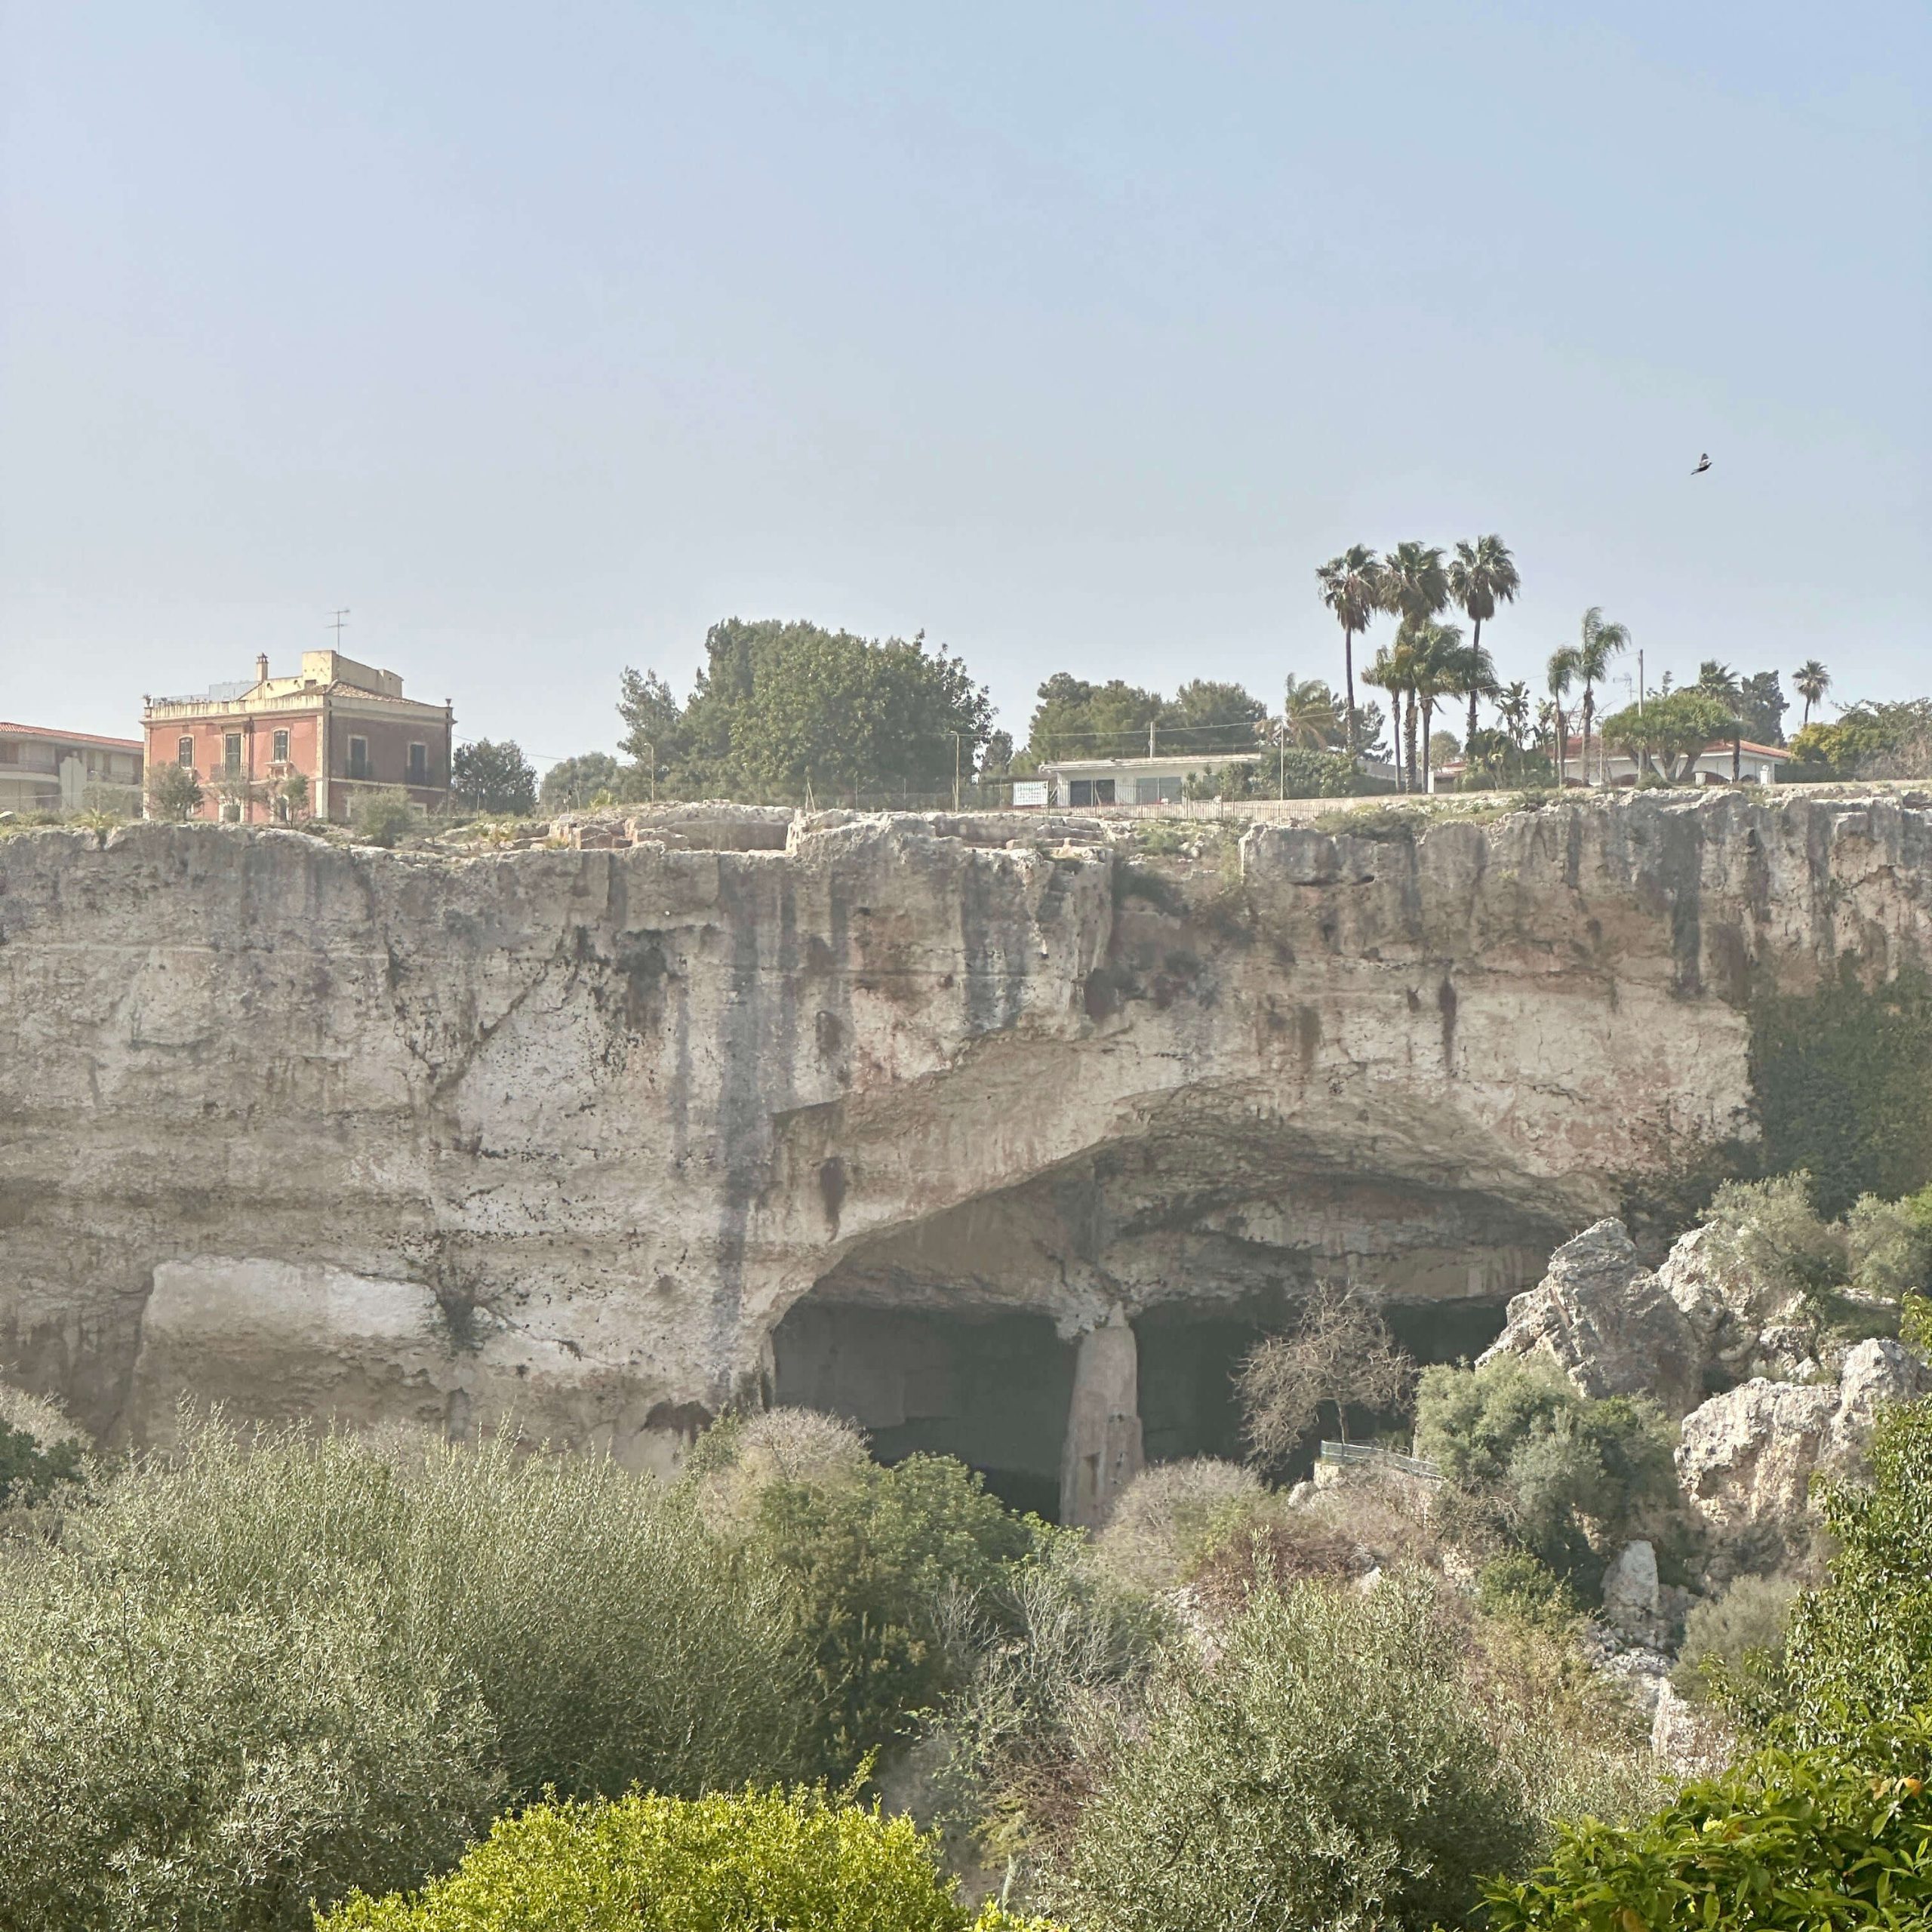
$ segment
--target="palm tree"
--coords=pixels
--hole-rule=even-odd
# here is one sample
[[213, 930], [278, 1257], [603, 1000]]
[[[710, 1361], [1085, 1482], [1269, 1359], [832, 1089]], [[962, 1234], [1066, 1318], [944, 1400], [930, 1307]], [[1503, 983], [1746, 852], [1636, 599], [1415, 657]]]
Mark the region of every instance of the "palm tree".
[[1832, 681], [1825, 666], [1814, 657], [1801, 664], [1793, 674], [1793, 685], [1804, 701], [1801, 729], [1808, 725], [1810, 712], [1814, 705], [1821, 704]]
[[1352, 645], [1355, 635], [1364, 631], [1375, 614], [1383, 608], [1380, 562], [1374, 550], [1358, 543], [1317, 569], [1323, 603], [1334, 612], [1344, 630], [1346, 700], [1345, 749], [1352, 760], [1355, 752], [1355, 703]]
[[1531, 697], [1526, 683], [1515, 681], [1494, 694], [1499, 721], [1513, 745], [1519, 752], [1525, 748], [1531, 727]]
[[1574, 681], [1577, 669], [1576, 647], [1565, 646], [1555, 651], [1548, 661], [1546, 677], [1554, 713], [1556, 767], [1558, 789], [1566, 785], [1567, 724], [1563, 701]]
[[[1497, 602], [1514, 601], [1521, 580], [1509, 551], [1500, 537], [1494, 534], [1456, 543], [1456, 557], [1448, 567], [1447, 583], [1451, 596], [1472, 620], [1472, 651], [1480, 651], [1482, 623], [1494, 616]], [[1469, 687], [1470, 737], [1476, 733], [1476, 688]]]
[[1468, 740], [1472, 743], [1479, 728], [1477, 708], [1478, 698], [1496, 697], [1498, 688], [1496, 666], [1488, 650], [1473, 639], [1460, 648], [1456, 662], [1456, 676], [1453, 688], [1468, 700]]
[[1733, 713], [1737, 728], [1733, 734], [1733, 783], [1741, 782], [1742, 721], [1734, 718], [1742, 703], [1742, 683], [1734, 670], [1718, 660], [1702, 660], [1697, 681], [1691, 688], [1719, 702]]
[[[1582, 681], [1583, 758], [1584, 780], [1588, 783], [1591, 730], [1595, 712], [1594, 686], [1606, 676], [1611, 657], [1628, 648], [1631, 639], [1626, 626], [1604, 621], [1600, 607], [1591, 607], [1583, 616], [1579, 645], [1574, 648], [1574, 675]], [[1607, 783], [1607, 761], [1601, 776]]]
[[1402, 746], [1401, 697], [1408, 669], [1406, 657], [1398, 656], [1398, 647], [1392, 644], [1382, 647], [1363, 673], [1364, 682], [1386, 690], [1390, 694], [1392, 719], [1391, 739], [1398, 791], [1404, 789]]
[[1691, 688], [1727, 705], [1735, 707], [1741, 698], [1741, 682], [1733, 669], [1716, 660], [1706, 660], [1700, 663], [1698, 676]]
[[1411, 541], [1398, 544], [1383, 560], [1380, 572], [1382, 608], [1396, 615], [1404, 626], [1416, 626], [1438, 617], [1449, 600], [1449, 586], [1441, 549]]
[[1426, 794], [1431, 789], [1431, 743], [1434, 709], [1439, 699], [1461, 691], [1465, 652], [1462, 631], [1457, 627], [1432, 621], [1414, 627], [1411, 636], [1413, 701], [1421, 711], [1421, 791]]
[[1338, 724], [1334, 696], [1324, 680], [1298, 678], [1291, 674], [1286, 681], [1282, 723], [1285, 742], [1291, 746], [1318, 751], [1325, 749], [1334, 739]]
[[1408, 540], [1396, 546], [1383, 559], [1381, 569], [1382, 606], [1399, 619], [1394, 652], [1404, 674], [1401, 685], [1407, 698], [1403, 727], [1407, 739], [1407, 764], [1412, 790], [1419, 768], [1416, 752], [1417, 695], [1415, 688], [1414, 639], [1420, 627], [1435, 620], [1448, 601], [1448, 584], [1441, 548]]

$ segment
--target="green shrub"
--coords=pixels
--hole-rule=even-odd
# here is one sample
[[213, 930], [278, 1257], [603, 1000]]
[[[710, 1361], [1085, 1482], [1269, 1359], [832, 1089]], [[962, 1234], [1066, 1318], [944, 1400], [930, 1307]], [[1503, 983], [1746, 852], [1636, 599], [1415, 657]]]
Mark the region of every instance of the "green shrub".
[[1800, 1595], [1791, 1614], [1782, 1666], [1775, 1684], [1775, 1706], [1791, 1737], [1802, 1746], [1844, 1744], [1894, 1721], [1902, 1712], [1932, 1706], [1932, 1401], [1919, 1401], [1881, 1413], [1871, 1445], [1869, 1487], [1827, 1483], [1819, 1494], [1826, 1522], [1840, 1545], [1823, 1586]]
[[1149, 1595], [1115, 1583], [1070, 1539], [1020, 1570], [980, 1617], [970, 1676], [961, 1691], [947, 1700], [941, 1719], [940, 1815], [959, 1838], [1018, 1871], [1064, 1843], [1094, 1785], [1097, 1767], [1121, 1712], [1134, 1708], [1171, 1627], [1168, 1616]]
[[1051, 1542], [1054, 1533], [1037, 1518], [1008, 1512], [964, 1466], [951, 1459], [915, 1454], [890, 1469], [870, 1463], [819, 1481], [774, 1481], [758, 1496], [755, 1540], [768, 1550], [801, 1589], [816, 1672], [811, 1699], [818, 1720], [820, 1765], [838, 1776], [848, 1775], [867, 1753], [909, 1734], [918, 1713], [934, 1706], [958, 1682], [959, 1663], [945, 1641], [942, 1621], [949, 1598], [992, 1592], [1011, 1579], [1018, 1567]]
[[1894, 1303], [1924, 1288], [1932, 1277], [1932, 1187], [1895, 1201], [1886, 1201], [1872, 1194], [1860, 1196], [1845, 1217], [1851, 1285], [1866, 1296]]
[[351, 826], [358, 841], [389, 849], [415, 829], [418, 817], [405, 792], [399, 788], [383, 788], [361, 792], [356, 795], [351, 813]]
[[1104, 1573], [1129, 1586], [1154, 1591], [1180, 1583], [1201, 1554], [1236, 1519], [1262, 1503], [1267, 1493], [1258, 1475], [1240, 1464], [1209, 1457], [1198, 1457], [1153, 1466], [1136, 1477], [1119, 1497], [1096, 1543], [1095, 1559]]
[[[412, 1898], [356, 1899], [319, 1921], [318, 1932], [1029, 1932], [1026, 1924], [990, 1906], [975, 1919], [960, 1903], [911, 1821], [804, 1792], [751, 1791], [685, 1801], [637, 1794], [611, 1804], [539, 1805], [500, 1823], [455, 1872]], [[1035, 1921], [1031, 1932], [1053, 1931]]]
[[1439, 1463], [1452, 1483], [1490, 1508], [1497, 1527], [1559, 1578], [1593, 1596], [1600, 1583], [1604, 1558], [1638, 1535], [1651, 1538], [1663, 1561], [1681, 1560], [1688, 1535], [1674, 1466], [1672, 1431], [1661, 1411], [1647, 1401], [1621, 1396], [1597, 1400], [1582, 1397], [1553, 1364], [1505, 1356], [1472, 1371], [1440, 1364], [1424, 1371], [1417, 1391], [1415, 1452]]
[[474, 1451], [429, 1440], [386, 1451], [355, 1438], [272, 1433], [251, 1444], [219, 1426], [192, 1432], [178, 1458], [125, 1478], [73, 1533], [76, 1554], [106, 1583], [125, 1577], [158, 1593], [193, 1594], [217, 1606], [301, 1617], [309, 1604], [368, 1601], [390, 1647], [448, 1657], [490, 1711], [502, 1769], [514, 1795], [615, 1794], [635, 1782], [678, 1793], [794, 1772], [804, 1660], [792, 1595], [768, 1561], [707, 1530], [689, 1499], [593, 1456], [525, 1454], [500, 1435]]
[[1681, 1694], [1695, 1700], [1743, 1672], [1774, 1671], [1782, 1662], [1787, 1623], [1798, 1590], [1796, 1585], [1777, 1579], [1749, 1575], [1737, 1577], [1718, 1598], [1694, 1606], [1686, 1617], [1684, 1639], [1672, 1681]]
[[36, 1436], [0, 1418], [0, 1506], [45, 1503], [60, 1485], [80, 1481], [83, 1472], [80, 1444], [71, 1439], [44, 1445]]
[[503, 1797], [488, 1715], [441, 1658], [392, 1646], [368, 1607], [340, 1601], [292, 1617], [281, 1611], [220, 1609], [189, 1595], [159, 1598], [55, 1561], [12, 1568], [0, 1593], [0, 1925], [80, 1932], [279, 1932], [310, 1924], [312, 1899], [326, 1902], [355, 1886], [407, 1884], [456, 1857], [496, 1810]]
[[1462, 1692], [1458, 1646], [1426, 1580], [1389, 1577], [1368, 1595], [1306, 1583], [1284, 1595], [1263, 1592], [1226, 1629], [1218, 1662], [1183, 1657], [1160, 1688], [1144, 1727], [1121, 1737], [1116, 1765], [1081, 1819], [1054, 1903], [1083, 1932], [1254, 1926], [1419, 1931], [1459, 1917], [1474, 1903], [1479, 1875], [1510, 1866], [1532, 1847], [1535, 1822]]
[[1850, 979], [1811, 994], [1767, 996], [1753, 1003], [1751, 1069], [1767, 1165], [1774, 1171], [1804, 1170], [1814, 1177], [1817, 1206], [1826, 1215], [1841, 1214], [1866, 1192], [1894, 1200], [1932, 1184], [1932, 1112], [1922, 1102], [1932, 1076], [1932, 979], [1912, 968], [1869, 992]]
[[1487, 1615], [1504, 1618], [1554, 1635], [1574, 1628], [1581, 1610], [1571, 1586], [1529, 1552], [1514, 1549], [1491, 1558], [1478, 1574], [1478, 1607]]
[[1666, 1932], [1666, 1928], [1755, 1927], [1767, 1932], [1832, 1932], [1832, 1928], [1923, 1927], [1932, 1918], [1932, 1734], [1920, 1723], [1852, 1755], [1770, 1753], [1715, 1780], [1687, 1786], [1674, 1803], [1642, 1825], [1622, 1829], [1588, 1820], [1567, 1828], [1548, 1866], [1524, 1884], [1497, 1883], [1487, 1891], [1489, 1932]]
[[1278, 755], [1275, 777], [1284, 796], [1296, 798], [1336, 798], [1363, 795], [1374, 788], [1346, 755], [1291, 747]]
[[158, 820], [183, 823], [198, 814], [205, 801], [205, 792], [192, 770], [172, 761], [151, 765], [146, 785], [148, 808], [152, 816]]

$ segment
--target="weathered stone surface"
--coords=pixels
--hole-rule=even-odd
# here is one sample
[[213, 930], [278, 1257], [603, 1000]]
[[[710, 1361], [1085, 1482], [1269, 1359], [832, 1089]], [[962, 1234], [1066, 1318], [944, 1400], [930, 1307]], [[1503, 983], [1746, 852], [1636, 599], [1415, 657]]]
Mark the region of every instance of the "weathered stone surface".
[[1713, 1398], [1684, 1417], [1676, 1458], [1680, 1481], [1690, 1503], [1715, 1527], [1729, 1529], [1792, 1518], [1805, 1509], [1809, 1482], [1826, 1443], [1838, 1404], [1835, 1386], [1774, 1383], [1761, 1377]]
[[1757, 1378], [1711, 1399], [1684, 1419], [1677, 1458], [1680, 1481], [1694, 1507], [1715, 1527], [1724, 1529], [1794, 1521], [1807, 1509], [1812, 1476], [1821, 1469], [1835, 1475], [1856, 1472], [1880, 1405], [1926, 1394], [1932, 1381], [1918, 1363], [1894, 1340], [1875, 1339], [1860, 1343], [1847, 1354], [1838, 1380], [1801, 1385]]
[[1164, 1305], [1235, 1308], [1333, 1278], [1402, 1305], [1497, 1303], [1532, 1281], [1563, 1235], [1615, 1209], [1621, 1183], [1751, 1128], [1747, 988], [1815, 986], [1849, 960], [1890, 974], [1932, 958], [1932, 836], [1916, 804], [1734, 795], [1588, 800], [1473, 822], [1249, 830], [1235, 876], [1220, 860], [1122, 866], [1092, 824], [824, 817], [752, 826], [731, 814], [631, 814], [632, 848], [449, 857], [338, 848], [289, 832], [163, 826], [17, 835], [0, 843], [0, 1360], [104, 1433], [158, 1432], [185, 1391], [260, 1414], [411, 1413], [472, 1426], [515, 1409], [531, 1427], [649, 1462], [770, 1367], [773, 1329], [796, 1300], [1048, 1315], [1065, 1337]]
[[1607, 1566], [1602, 1581], [1601, 1592], [1604, 1620], [1626, 1635], [1649, 1634], [1658, 1620], [1660, 1608], [1660, 1580], [1654, 1547], [1648, 1540], [1638, 1540], [1627, 1545]]
[[1588, 1398], [1639, 1395], [1654, 1399], [1675, 1416], [1693, 1407], [1700, 1395], [1703, 1352], [1694, 1326], [1655, 1274], [1642, 1266], [1622, 1222], [1607, 1217], [1584, 1230], [1552, 1254], [1547, 1273], [1536, 1288], [1511, 1300], [1506, 1329], [1481, 1361], [1512, 1355], [1551, 1361]]
[[1737, 1734], [1713, 1708], [1684, 1699], [1667, 1678], [1658, 1680], [1651, 1736], [1651, 1746], [1666, 1772], [1684, 1780], [1712, 1777], [1721, 1773], [1740, 1755], [1743, 1747]]
[[1840, 1372], [1838, 1404], [1833, 1417], [1825, 1457], [1827, 1467], [1835, 1470], [1856, 1466], [1868, 1445], [1879, 1409], [1886, 1404], [1915, 1400], [1932, 1392], [1932, 1374], [1898, 1342], [1887, 1338], [1872, 1338], [1859, 1343], [1847, 1354]]

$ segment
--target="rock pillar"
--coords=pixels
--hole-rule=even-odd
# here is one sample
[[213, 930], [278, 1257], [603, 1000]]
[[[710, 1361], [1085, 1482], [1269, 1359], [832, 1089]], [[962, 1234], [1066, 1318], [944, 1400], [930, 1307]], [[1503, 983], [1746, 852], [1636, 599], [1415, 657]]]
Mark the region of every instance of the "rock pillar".
[[1065, 1524], [1094, 1528], [1103, 1521], [1118, 1495], [1143, 1467], [1142, 1431], [1137, 1404], [1137, 1341], [1132, 1327], [1123, 1320], [1088, 1331], [1080, 1337], [1061, 1469], [1060, 1520]]

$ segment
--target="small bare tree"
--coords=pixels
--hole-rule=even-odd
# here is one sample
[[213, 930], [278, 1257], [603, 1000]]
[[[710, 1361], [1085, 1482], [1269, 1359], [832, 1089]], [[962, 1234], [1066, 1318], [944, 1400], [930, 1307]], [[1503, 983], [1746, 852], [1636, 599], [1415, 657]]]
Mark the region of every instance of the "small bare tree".
[[1291, 1458], [1305, 1433], [1318, 1421], [1324, 1404], [1333, 1406], [1341, 1441], [1348, 1441], [1346, 1407], [1352, 1402], [1371, 1409], [1392, 1408], [1404, 1400], [1415, 1374], [1415, 1364], [1377, 1313], [1350, 1289], [1325, 1284], [1314, 1290], [1294, 1330], [1266, 1338], [1249, 1352], [1235, 1374], [1236, 1390], [1245, 1413], [1245, 1435], [1255, 1462], [1278, 1466]]

